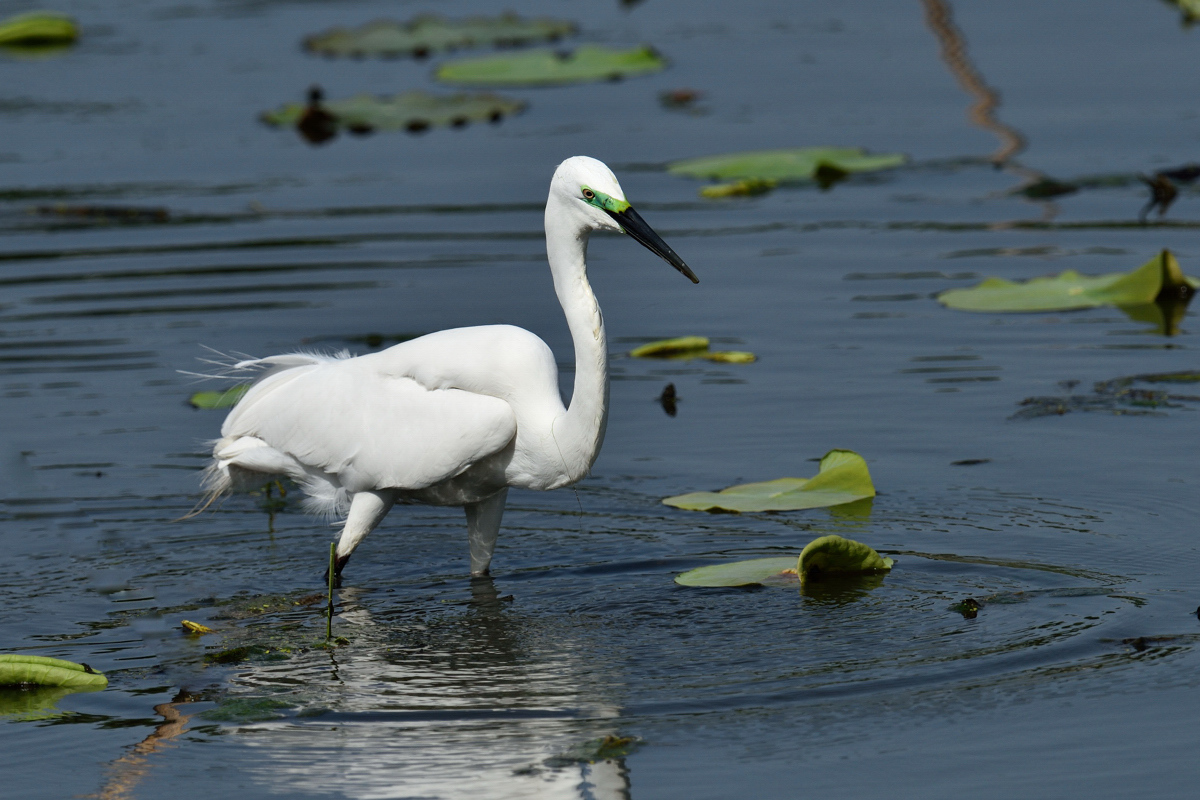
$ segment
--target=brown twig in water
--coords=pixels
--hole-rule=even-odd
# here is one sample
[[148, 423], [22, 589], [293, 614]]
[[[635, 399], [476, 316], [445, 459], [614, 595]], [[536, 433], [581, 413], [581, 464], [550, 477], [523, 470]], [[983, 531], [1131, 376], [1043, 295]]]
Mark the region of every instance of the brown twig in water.
[[996, 135], [1001, 140], [1001, 148], [989, 158], [998, 167], [1002, 166], [1026, 147], [1025, 138], [1013, 128], [999, 121], [994, 113], [1000, 104], [1000, 94], [989, 86], [969, 59], [965, 38], [954, 23], [950, 6], [943, 0], [923, 0], [927, 24], [939, 40], [942, 57], [955, 77], [967, 92], [977, 99], [968, 111], [968, 117], [975, 125]]

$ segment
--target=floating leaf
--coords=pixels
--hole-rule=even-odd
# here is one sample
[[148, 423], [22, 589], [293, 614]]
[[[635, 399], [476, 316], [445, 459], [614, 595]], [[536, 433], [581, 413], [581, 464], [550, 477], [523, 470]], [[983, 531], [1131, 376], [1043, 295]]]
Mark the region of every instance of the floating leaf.
[[892, 559], [882, 557], [872, 548], [865, 544], [835, 535], [827, 535], [811, 541], [804, 549], [799, 558], [797, 569], [802, 583], [827, 575], [860, 574], [890, 570], [894, 563]]
[[697, 353], [707, 351], [711, 341], [706, 337], [698, 336], [685, 336], [668, 339], [654, 341], [640, 346], [630, 351], [629, 356], [640, 358], [672, 358], [682, 355], [693, 356]]
[[295, 707], [294, 703], [284, 700], [268, 697], [234, 697], [222, 701], [217, 707], [202, 712], [199, 716], [212, 721], [245, 723], [269, 721], [286, 717], [284, 711]]
[[249, 389], [250, 384], [240, 384], [224, 390], [216, 391], [211, 390], [198, 392], [192, 395], [188, 400], [189, 404], [198, 409], [221, 409], [234, 407]]
[[1151, 303], [1163, 293], [1189, 295], [1200, 286], [1200, 281], [1183, 275], [1175, 257], [1169, 250], [1163, 250], [1160, 254], [1133, 272], [1088, 277], [1070, 269], [1057, 276], [1036, 278], [1020, 283], [991, 277], [975, 287], [946, 290], [936, 298], [948, 307], [962, 310], [992, 312], [1037, 312], [1067, 310], [1106, 305], [1134, 305]]
[[705, 197], [712, 198], [722, 198], [742, 196], [753, 196], [768, 193], [778, 185], [778, 180], [751, 178], [730, 182], [701, 187], [700, 194]]
[[756, 356], [752, 353], [744, 351], [714, 351], [703, 353], [697, 356], [701, 358], [720, 363], [734, 363], [738, 364], [747, 363], [752, 363], [756, 360]]
[[889, 571], [895, 562], [891, 559], [881, 557], [875, 550], [864, 544], [835, 535], [827, 535], [810, 542], [797, 558], [791, 556], [756, 559], [702, 567], [676, 575], [675, 582], [684, 586], [707, 587], [732, 587], [752, 585], [792, 584], [818, 580], [823, 575], [861, 575]]
[[367, 133], [378, 130], [403, 130], [418, 132], [434, 126], [460, 127], [474, 121], [498, 121], [504, 117], [521, 111], [527, 106], [525, 102], [490, 94], [462, 94], [438, 96], [419, 91], [411, 91], [388, 97], [360, 94], [348, 99], [320, 103], [320, 94], [307, 105], [289, 104], [261, 115], [262, 121], [275, 126], [311, 126], [312, 114], [324, 114], [331, 135], [320, 139], [329, 138], [340, 128], [355, 133]]
[[410, 56], [421, 58], [436, 52], [481, 45], [512, 46], [554, 41], [577, 32], [574, 24], [568, 21], [542, 18], [525, 20], [514, 14], [505, 14], [498, 17], [471, 17], [460, 20], [447, 20], [437, 15], [425, 14], [406, 22], [379, 20], [354, 29], [336, 28], [307, 37], [304, 41], [305, 49], [327, 56], [380, 56], [387, 57]]
[[74, 42], [78, 37], [78, 29], [74, 20], [63, 14], [45, 11], [35, 11], [14, 16], [0, 22], [0, 45], [36, 46], [59, 45]]
[[830, 169], [846, 173], [872, 172], [896, 167], [906, 163], [907, 157], [901, 154], [870, 154], [859, 148], [809, 147], [805, 148], [731, 153], [676, 161], [668, 164], [667, 169], [672, 174], [696, 178], [730, 181], [748, 180], [771, 181], [814, 181], [818, 179], [818, 172], [824, 167], [828, 177]]
[[448, 83], [494, 85], [551, 85], [603, 80], [613, 80], [660, 71], [666, 66], [665, 60], [651, 48], [645, 46], [628, 50], [620, 50], [587, 44], [571, 52], [560, 52], [546, 49], [527, 52], [449, 62], [440, 67], [435, 74], [438, 79]]
[[210, 628], [202, 624], [182, 619], [181, 626], [184, 631], [190, 634], [202, 635], [215, 632]]
[[724, 564], [705, 566], [682, 573], [675, 578], [675, 582], [685, 586], [708, 587], [732, 587], [762, 584], [773, 579], [783, 579], [789, 574], [793, 581], [798, 581], [796, 569], [797, 558], [792, 556], [748, 560]]
[[680, 360], [687, 360], [695, 358], [701, 358], [720, 363], [752, 363], [757, 359], [753, 353], [742, 351], [708, 351], [710, 343], [709, 338], [698, 336], [685, 336], [670, 339], [654, 341], [638, 347], [629, 352], [629, 356], [639, 358], [654, 358]]
[[102, 688], [107, 685], [107, 678], [87, 665], [48, 657], [13, 654], [0, 654], [0, 686], [25, 685], [57, 687], [67, 687], [75, 689]]
[[736, 485], [717, 492], [699, 492], [665, 498], [662, 503], [688, 510], [739, 512], [786, 511], [835, 506], [875, 496], [875, 491], [865, 460], [856, 452], [845, 450], [831, 450], [821, 459], [819, 474], [811, 479], [783, 478], [765, 482]]

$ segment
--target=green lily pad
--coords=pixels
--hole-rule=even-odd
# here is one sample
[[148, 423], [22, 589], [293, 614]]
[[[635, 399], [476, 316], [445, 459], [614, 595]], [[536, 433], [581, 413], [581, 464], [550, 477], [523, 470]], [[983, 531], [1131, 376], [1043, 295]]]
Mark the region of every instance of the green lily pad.
[[35, 11], [14, 16], [0, 22], [0, 45], [35, 46], [51, 46], [75, 42], [78, 37], [78, 28], [74, 20], [65, 15], [47, 11]]
[[613, 80], [657, 72], [666, 66], [665, 60], [651, 48], [645, 46], [627, 50], [621, 50], [587, 44], [573, 51], [561, 52], [548, 49], [448, 62], [437, 69], [436, 78], [447, 83], [485, 85], [555, 85], [602, 80]]
[[640, 358], [671, 358], [683, 355], [688, 356], [693, 356], [698, 353], [707, 351], [711, 341], [707, 337], [697, 336], [684, 336], [668, 339], [654, 341], [640, 346], [630, 351], [629, 356]]
[[721, 363], [752, 363], [757, 360], [755, 354], [744, 351], [709, 351], [709, 338], [699, 336], [685, 336], [651, 342], [635, 348], [629, 353], [630, 357], [681, 360], [700, 358]]
[[823, 175], [832, 182], [835, 175], [877, 171], [898, 167], [908, 160], [903, 154], [870, 154], [860, 148], [808, 147], [804, 148], [731, 153], [676, 161], [666, 165], [671, 174], [695, 178], [728, 181], [818, 181]]
[[86, 665], [48, 657], [13, 654], [0, 654], [0, 686], [28, 686], [67, 687], [75, 689], [93, 689], [102, 688], [107, 685], [107, 677]]
[[803, 583], [828, 575], [860, 575], [890, 571], [895, 561], [882, 557], [872, 548], [867, 545], [835, 535], [827, 535], [814, 540], [805, 547], [798, 559], [791, 556], [756, 559], [702, 567], [677, 575], [674, 581], [680, 585], [698, 587], [732, 587], [758, 585]]
[[219, 391], [209, 390], [195, 393], [189, 398], [188, 403], [197, 409], [221, 409], [234, 407], [250, 388], [250, 384], [241, 384]]
[[936, 298], [947, 307], [970, 311], [997, 312], [1038, 312], [1068, 310], [1107, 305], [1134, 305], [1151, 303], [1163, 293], [1189, 294], [1200, 286], [1200, 282], [1183, 274], [1174, 255], [1168, 249], [1163, 251], [1134, 272], [1089, 276], [1070, 270], [1056, 276], [1036, 278], [1020, 283], [991, 277], [974, 287], [946, 290]]
[[675, 577], [675, 583], [686, 586], [705, 587], [733, 587], [763, 584], [771, 580], [786, 580], [785, 576], [790, 575], [792, 579], [798, 581], [797, 558], [793, 556], [764, 558], [701, 567], [683, 573]]
[[294, 702], [271, 697], [234, 697], [223, 700], [217, 707], [202, 712], [199, 716], [212, 721], [245, 723], [270, 721], [286, 717], [285, 711], [296, 707]]
[[681, 509], [733, 513], [773, 511], [786, 511], [835, 506], [875, 496], [875, 491], [865, 460], [856, 452], [845, 450], [831, 450], [821, 460], [818, 475], [810, 479], [787, 477], [765, 482], [736, 485], [717, 492], [698, 492], [665, 498], [662, 503]]
[[523, 19], [514, 14], [505, 14], [498, 17], [471, 17], [460, 20], [448, 20], [437, 15], [425, 14], [405, 22], [380, 20], [352, 29], [338, 27], [306, 38], [303, 45], [307, 50], [324, 55], [360, 57], [369, 56], [397, 57], [404, 56], [425, 57], [432, 53], [480, 45], [515, 46], [554, 41], [577, 32], [575, 25], [568, 21], [543, 18]]
[[522, 111], [527, 106], [525, 102], [490, 94], [462, 94], [439, 96], [419, 91], [411, 91], [389, 97], [360, 94], [347, 99], [307, 105], [295, 103], [261, 114], [262, 121], [274, 126], [301, 126], [307, 115], [322, 114], [332, 130], [342, 128], [358, 133], [385, 130], [421, 131], [434, 126], [448, 126], [459, 127], [473, 121], [498, 121], [502, 118]]
[[797, 569], [803, 582], [815, 579], [819, 576], [837, 574], [860, 574], [890, 570], [894, 563], [892, 559], [882, 557], [872, 548], [865, 544], [835, 535], [827, 535], [811, 541], [800, 554]]

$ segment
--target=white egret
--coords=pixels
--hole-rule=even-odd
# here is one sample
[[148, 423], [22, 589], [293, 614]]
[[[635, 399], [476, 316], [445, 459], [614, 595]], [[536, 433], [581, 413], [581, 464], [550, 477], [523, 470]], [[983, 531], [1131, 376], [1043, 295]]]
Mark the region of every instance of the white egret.
[[296, 353], [242, 361], [234, 369], [259, 372], [256, 380], [225, 420], [204, 480], [210, 501], [225, 492], [257, 488], [282, 475], [294, 480], [306, 491], [308, 510], [346, 517], [337, 548], [336, 570], [339, 575], [352, 553], [398, 501], [465, 507], [472, 575], [488, 573], [509, 487], [548, 490], [573, 484], [587, 475], [599, 452], [606, 428], [609, 394], [606, 335], [601, 312], [586, 275], [586, 248], [592, 230], [624, 231], [696, 283], [696, 275], [630, 206], [615, 176], [601, 161], [581, 156], [565, 160], [554, 173], [545, 212], [547, 254], [557, 296], [566, 316], [575, 351], [575, 381], [569, 408], [564, 406], [559, 393], [556, 362], [550, 348], [537, 336], [516, 326], [494, 325], [443, 330], [359, 357]]

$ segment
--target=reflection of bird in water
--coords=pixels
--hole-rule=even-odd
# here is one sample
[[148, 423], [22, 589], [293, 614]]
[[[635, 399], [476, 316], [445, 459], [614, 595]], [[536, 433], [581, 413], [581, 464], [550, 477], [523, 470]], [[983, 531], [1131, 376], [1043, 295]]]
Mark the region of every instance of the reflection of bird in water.
[[576, 157], [563, 161], [554, 174], [545, 213], [547, 253], [556, 292], [565, 313], [575, 349], [576, 373], [570, 408], [562, 404], [554, 355], [543, 341], [525, 329], [504, 325], [449, 329], [410, 340], [380, 352], [356, 357], [297, 353], [243, 361], [234, 370], [259, 370], [259, 377], [225, 421], [204, 481], [212, 499], [227, 491], [257, 488], [275, 476], [289, 476], [305, 489], [310, 510], [347, 516], [337, 550], [336, 570], [339, 574], [356, 547], [398, 500], [466, 508], [472, 574], [488, 572], [509, 487], [548, 490], [576, 483], [588, 473], [598, 454], [606, 427], [609, 393], [605, 331], [600, 310], [586, 276], [586, 247], [591, 230], [623, 230], [696, 283], [693, 272], [631, 207], [611, 170], [594, 158]]
[[367, 798], [435, 798], [453, 800], [630, 800], [630, 768], [624, 755], [600, 748], [627, 733], [619, 699], [626, 690], [620, 660], [608, 660], [604, 646], [595, 650], [597, 630], [585, 621], [540, 616], [521, 604], [510, 604], [489, 576], [456, 585], [439, 614], [414, 618], [403, 611], [407, 603], [358, 602], [366, 595], [352, 588], [340, 590], [345, 610], [338, 616], [337, 629], [351, 638], [345, 647], [296, 652], [289, 661], [242, 662], [230, 698], [266, 697], [295, 705], [283, 719], [238, 724], [239, 751], [221, 760], [221, 768], [242, 782], [269, 788], [273, 794]]

